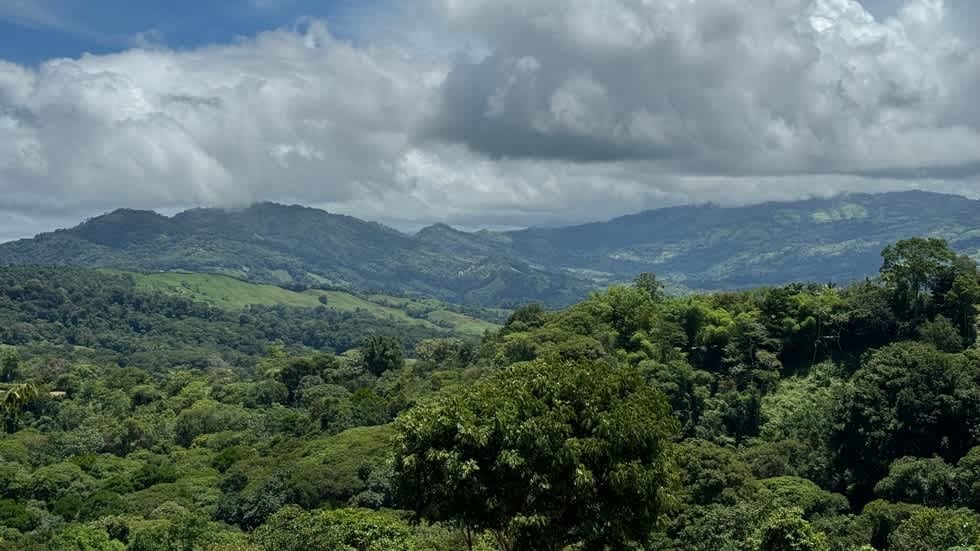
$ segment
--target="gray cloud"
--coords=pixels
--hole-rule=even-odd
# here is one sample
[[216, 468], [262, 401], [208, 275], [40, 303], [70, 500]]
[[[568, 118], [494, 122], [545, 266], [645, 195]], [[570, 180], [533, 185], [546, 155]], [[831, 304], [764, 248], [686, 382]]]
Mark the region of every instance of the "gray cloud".
[[52, 223], [117, 207], [162, 208], [202, 205], [239, 205], [258, 200], [295, 201], [403, 226], [439, 221], [471, 226], [553, 224], [605, 218], [646, 208], [692, 202], [745, 203], [856, 191], [920, 188], [975, 194], [980, 177], [980, 50], [974, 36], [980, 10], [974, 1], [909, 0], [903, 7], [876, 5], [873, 14], [852, 0], [660, 0], [433, 0], [405, 25], [375, 17], [354, 43], [336, 39], [323, 22], [310, 22], [227, 45], [182, 51], [133, 49], [112, 55], [55, 60], [30, 68], [0, 61], [0, 239], [28, 235]]
[[771, 0], [756, 2], [667, 0], [654, 3], [632, 0], [452, 1], [441, 5], [448, 21], [485, 39], [491, 54], [477, 63], [458, 62], [451, 70], [442, 93], [441, 111], [426, 129], [426, 136], [466, 144], [470, 149], [496, 157], [548, 158], [582, 162], [648, 159], [680, 172], [716, 174], [769, 174], [826, 172], [925, 171], [970, 166], [980, 159], [980, 124], [970, 92], [980, 87], [980, 62], [971, 26], [962, 26], [963, 19], [979, 22], [973, 2], [946, 6], [939, 0], [910, 1], [896, 16], [879, 21], [853, 0]]

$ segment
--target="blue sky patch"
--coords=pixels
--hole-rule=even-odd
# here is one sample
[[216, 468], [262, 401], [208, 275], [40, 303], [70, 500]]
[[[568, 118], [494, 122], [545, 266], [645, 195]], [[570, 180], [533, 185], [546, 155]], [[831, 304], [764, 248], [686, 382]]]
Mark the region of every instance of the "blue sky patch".
[[140, 46], [163, 46], [177, 50], [213, 44], [226, 44], [240, 37], [249, 37], [263, 31], [293, 25], [307, 17], [326, 19], [336, 37], [356, 39], [355, 13], [373, 2], [346, 0], [220, 0], [0, 0], [0, 59], [22, 64], [34, 65], [50, 58], [77, 57], [83, 53], [104, 54]]

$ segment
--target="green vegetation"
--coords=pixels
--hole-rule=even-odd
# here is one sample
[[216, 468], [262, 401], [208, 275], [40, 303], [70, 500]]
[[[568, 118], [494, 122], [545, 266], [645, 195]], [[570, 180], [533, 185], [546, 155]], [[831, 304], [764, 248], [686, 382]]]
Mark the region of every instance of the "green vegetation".
[[279, 305], [295, 307], [315, 307], [319, 305], [318, 295], [295, 292], [275, 285], [249, 283], [226, 275], [168, 272], [149, 274], [133, 274], [138, 290], [153, 293], [164, 293], [182, 297], [192, 301], [208, 303], [216, 307], [228, 310], [241, 310], [253, 305]]
[[[304, 289], [353, 290], [484, 307], [515, 308], [530, 301], [561, 308], [586, 298], [589, 292], [631, 280], [641, 273], [655, 272], [671, 291], [735, 289], [800, 281], [847, 283], [876, 274], [883, 247], [918, 235], [945, 239], [958, 252], [980, 259], [980, 201], [922, 191], [873, 195], [854, 194], [841, 197], [730, 208], [707, 205], [666, 208], [584, 225], [503, 232], [483, 231], [467, 233], [439, 223], [410, 236], [380, 225], [304, 207], [262, 204], [239, 210], [195, 209], [169, 218], [147, 211], [118, 210], [72, 228], [0, 245], [0, 263], [75, 265], [152, 273], [177, 271], [226, 275], [241, 280]], [[225, 280], [194, 284], [218, 297], [211, 303], [238, 308], [246, 304], [238, 290], [225, 288]], [[282, 304], [306, 300], [267, 288], [251, 299]], [[482, 314], [451, 306], [442, 309], [492, 321]], [[411, 316], [439, 324], [439, 317]], [[369, 303], [382, 304], [388, 301], [366, 297]], [[458, 329], [465, 324], [448, 319]]]
[[[201, 302], [226, 310], [244, 310], [251, 306], [326, 307], [337, 312], [366, 313], [380, 319], [416, 324], [431, 330], [447, 329], [455, 333], [479, 336], [489, 330], [498, 329], [498, 325], [486, 319], [500, 319], [502, 312], [488, 309], [466, 308], [470, 315], [450, 310], [459, 307], [433, 300], [412, 299], [381, 295], [358, 296], [352, 292], [314, 289], [296, 291], [273, 285], [246, 282], [226, 275], [173, 272], [147, 274], [132, 273], [139, 291], [172, 295], [196, 302]], [[485, 319], [476, 318], [471, 315], [479, 315]]]
[[[494, 551], [660, 549], [748, 551], [961, 550], [980, 548], [980, 347], [977, 342], [980, 275], [975, 264], [935, 239], [909, 239], [884, 248], [880, 277], [847, 286], [799, 283], [744, 291], [670, 297], [652, 274], [598, 293], [562, 311], [525, 304], [479, 341], [364, 312], [338, 312], [323, 304], [230, 306], [242, 282], [163, 275], [171, 282], [212, 282], [181, 292], [139, 282], [139, 276], [66, 268], [0, 268], [0, 416], [0, 549]], [[413, 315], [427, 303], [372, 296], [358, 299]], [[281, 290], [264, 289], [256, 295], [279, 301]], [[224, 296], [225, 306], [199, 299]]]
[[400, 502], [410, 506], [424, 519], [460, 523], [468, 537], [489, 530], [502, 550], [560, 549], [578, 543], [590, 549], [619, 548], [630, 542], [644, 541], [672, 505], [672, 438], [677, 434], [677, 424], [670, 416], [666, 398], [643, 381], [635, 371], [608, 364], [575, 364], [538, 362], [507, 367], [458, 396], [410, 411], [397, 422], [400, 436], [395, 448], [394, 473]]

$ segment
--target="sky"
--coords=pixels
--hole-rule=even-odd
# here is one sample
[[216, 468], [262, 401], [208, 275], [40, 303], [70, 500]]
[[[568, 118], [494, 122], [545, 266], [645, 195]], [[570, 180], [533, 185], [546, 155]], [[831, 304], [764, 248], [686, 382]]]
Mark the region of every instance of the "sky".
[[604, 219], [650, 208], [689, 203], [735, 204], [915, 188], [980, 197], [980, 15], [976, 0], [334, 0], [0, 0], [0, 241], [29, 236], [121, 207], [174, 211], [195, 206], [236, 207], [264, 200], [305, 204], [405, 228], [440, 222], [468, 228], [557, 225]]

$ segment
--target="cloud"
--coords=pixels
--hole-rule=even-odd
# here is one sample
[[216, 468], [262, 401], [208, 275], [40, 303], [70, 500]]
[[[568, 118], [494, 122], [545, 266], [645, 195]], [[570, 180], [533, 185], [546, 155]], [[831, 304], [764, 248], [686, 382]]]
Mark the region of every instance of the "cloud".
[[361, 194], [390, 177], [384, 166], [396, 159], [417, 114], [407, 106], [417, 105], [428, 92], [425, 80], [427, 65], [406, 52], [362, 50], [334, 39], [323, 24], [315, 22], [299, 32], [275, 31], [240, 44], [182, 52], [135, 50], [108, 56], [84, 56], [76, 60], [53, 60], [34, 70], [7, 64], [0, 65], [0, 155], [0, 208], [130, 205], [161, 206], [176, 204], [239, 204], [272, 195], [307, 200], [340, 200]]
[[910, 1], [896, 16], [879, 21], [853, 0], [688, 1], [593, 0], [442, 0], [442, 13], [457, 29], [481, 37], [492, 53], [477, 63], [456, 62], [442, 92], [442, 112], [427, 128], [426, 137], [460, 144], [493, 157], [558, 159], [573, 162], [653, 160], [682, 173], [767, 174], [914, 170], [968, 166], [980, 159], [980, 120], [970, 94], [980, 83], [980, 61], [971, 25], [961, 25], [964, 18], [978, 23], [973, 3], [954, 5], [935, 0]]
[[404, 226], [439, 221], [465, 225], [535, 225], [586, 221], [659, 206], [695, 202], [744, 203], [855, 191], [919, 188], [977, 194], [980, 160], [980, 52], [974, 30], [980, 11], [972, 1], [913, 0], [873, 15], [851, 0], [601, 0], [431, 0], [398, 17], [353, 17], [350, 21], [372, 21], [351, 40], [339, 39], [324, 21], [309, 20], [229, 44], [175, 51], [160, 47], [52, 60], [33, 68], [0, 61], [0, 239], [33, 232], [44, 223], [122, 206], [144, 208], [245, 204], [257, 200], [295, 201]]

